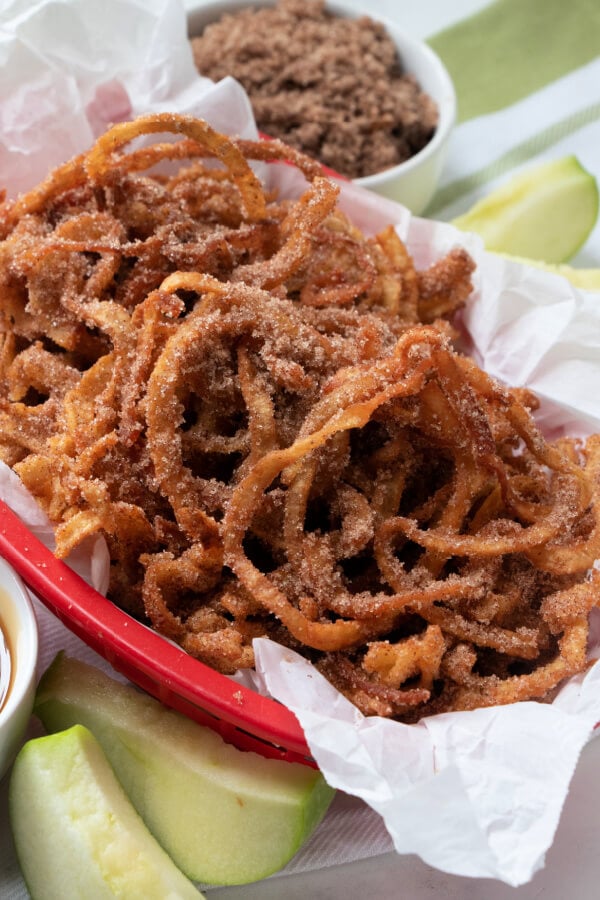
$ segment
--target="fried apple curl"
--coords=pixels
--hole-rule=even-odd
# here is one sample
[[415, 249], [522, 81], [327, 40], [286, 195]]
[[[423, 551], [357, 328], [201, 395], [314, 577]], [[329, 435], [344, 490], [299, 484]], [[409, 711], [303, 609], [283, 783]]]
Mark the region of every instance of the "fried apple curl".
[[[1, 458], [15, 470], [56, 526], [57, 555], [64, 557], [89, 534], [104, 534], [112, 557], [109, 598], [221, 672], [253, 666], [252, 638], [267, 635], [305, 655], [364, 712], [414, 721], [426, 714], [549, 696], [561, 680], [585, 668], [589, 613], [599, 597], [593, 562], [600, 554], [599, 501], [600, 437], [547, 444], [532, 420], [533, 395], [501, 386], [453, 348], [450, 319], [471, 293], [472, 259], [460, 248], [422, 272], [392, 227], [371, 238], [360, 233], [336, 206], [338, 190], [316, 163], [278, 142], [231, 141], [197, 119], [157, 114], [113, 127], [90, 151], [62, 167], [32, 192], [0, 207]], [[296, 200], [281, 200], [265, 191], [248, 162], [293, 163], [306, 177], [306, 191]], [[131, 148], [134, 138], [160, 134], [160, 142]]]

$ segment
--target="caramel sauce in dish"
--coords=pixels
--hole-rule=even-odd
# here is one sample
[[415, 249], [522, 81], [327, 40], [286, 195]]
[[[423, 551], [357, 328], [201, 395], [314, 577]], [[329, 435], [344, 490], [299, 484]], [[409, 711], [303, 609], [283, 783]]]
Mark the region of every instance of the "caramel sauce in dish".
[[9, 694], [13, 678], [12, 658], [5, 625], [0, 617], [0, 712], [2, 709]]

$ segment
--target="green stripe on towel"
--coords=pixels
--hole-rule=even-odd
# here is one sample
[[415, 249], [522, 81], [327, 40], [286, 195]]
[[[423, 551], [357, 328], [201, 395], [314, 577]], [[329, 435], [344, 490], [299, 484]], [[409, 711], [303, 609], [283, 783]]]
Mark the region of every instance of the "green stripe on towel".
[[428, 42], [443, 60], [454, 82], [457, 94], [459, 121], [465, 121], [509, 106], [557, 79], [597, 58], [600, 53], [600, 0], [497, 0], [478, 13], [431, 37]]
[[591, 105], [551, 125], [512, 147], [502, 155], [477, 171], [448, 183], [437, 191], [425, 214], [433, 218], [460, 197], [491, 181], [508, 173], [531, 160], [567, 136], [600, 119], [600, 102]]

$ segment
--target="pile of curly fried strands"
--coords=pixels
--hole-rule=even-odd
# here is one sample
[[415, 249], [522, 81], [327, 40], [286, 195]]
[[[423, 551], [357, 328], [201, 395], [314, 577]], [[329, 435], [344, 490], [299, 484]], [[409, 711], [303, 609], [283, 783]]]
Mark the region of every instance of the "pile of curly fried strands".
[[[104, 533], [112, 560], [110, 598], [224, 674], [253, 665], [252, 638], [264, 634], [303, 653], [364, 712], [414, 721], [426, 713], [546, 697], [562, 679], [585, 668], [589, 611], [596, 602], [596, 581], [589, 571], [600, 550], [598, 511], [600, 438], [546, 444], [530, 416], [536, 399], [526, 391], [503, 388], [452, 348], [451, 317], [471, 293], [472, 259], [459, 248], [421, 272], [392, 228], [367, 239], [336, 207], [337, 190], [315, 163], [279, 143], [228, 140], [197, 119], [160, 114], [115, 126], [87, 153], [60, 168], [32, 192], [0, 207], [1, 375], [0, 451], [56, 525], [57, 553], [64, 557], [89, 534]], [[305, 193], [293, 202], [266, 194], [247, 160], [290, 161], [306, 176]], [[134, 137], [162, 134], [154, 143], [130, 146]]]

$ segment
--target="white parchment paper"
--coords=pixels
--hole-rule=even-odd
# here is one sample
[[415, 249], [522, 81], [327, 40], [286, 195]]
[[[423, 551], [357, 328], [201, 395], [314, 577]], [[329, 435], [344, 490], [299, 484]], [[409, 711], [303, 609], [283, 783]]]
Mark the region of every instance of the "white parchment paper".
[[249, 99], [236, 80], [228, 78], [216, 84], [198, 75], [187, 38], [186, 15], [179, 0], [4, 0], [0, 4], [0, 183], [11, 197], [34, 186], [53, 168], [85, 149], [111, 124], [145, 113], [165, 111], [203, 115], [220, 131], [252, 138], [257, 134]]
[[[291, 708], [301, 721], [312, 753], [331, 784], [361, 798], [382, 816], [399, 853], [415, 853], [432, 866], [454, 874], [498, 878], [514, 886], [525, 883], [541, 865], [550, 846], [579, 754], [600, 716], [599, 665], [567, 685], [552, 704], [531, 703], [431, 717], [415, 727], [362, 715], [301, 658], [267, 640], [256, 641], [258, 685]], [[11, 196], [29, 188], [65, 159], [86, 149], [107, 124], [149, 111], [181, 111], [203, 116], [219, 130], [253, 137], [255, 129], [247, 97], [231, 78], [216, 85], [196, 76], [186, 38], [184, 10], [177, 0], [33, 0], [8, 0], [3, 6], [0, 33], [0, 178]], [[394, 221], [421, 269], [460, 241], [477, 261], [476, 290], [463, 318], [477, 359], [492, 374], [512, 384], [533, 387], [543, 400], [539, 418], [548, 434], [600, 431], [600, 304], [598, 296], [575, 291], [565, 280], [486, 254], [477, 239], [459, 234], [453, 227], [412, 217], [404, 208], [345, 183], [340, 203], [362, 229], [370, 234]], [[0, 473], [0, 493], [39, 533], [47, 525], [27, 500], [23, 506], [14, 476], [5, 470]], [[102, 591], [106, 586], [106, 549], [96, 540], [77, 570]], [[285, 192], [299, 190], [298, 176], [287, 167], [274, 166], [268, 175]]]

